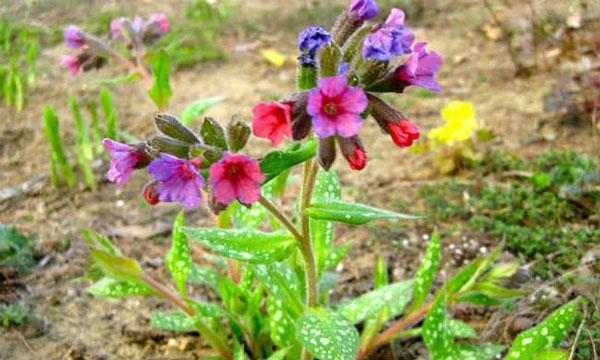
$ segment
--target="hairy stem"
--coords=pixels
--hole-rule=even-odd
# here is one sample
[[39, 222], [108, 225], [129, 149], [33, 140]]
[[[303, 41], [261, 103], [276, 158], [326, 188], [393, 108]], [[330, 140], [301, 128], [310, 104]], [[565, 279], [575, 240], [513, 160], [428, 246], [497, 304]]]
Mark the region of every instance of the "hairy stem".
[[[180, 308], [191, 317], [195, 317], [197, 315], [195, 311], [177, 296], [157, 281], [149, 276], [145, 274], [139, 277], [143, 281], [148, 285], [154, 289], [162, 297]], [[228, 360], [234, 359], [229, 349], [227, 344], [205, 324], [203, 322], [199, 317], [195, 324], [199, 332], [213, 348], [215, 348], [223, 359]]]
[[297, 241], [302, 242], [302, 236], [296, 228], [290, 219], [284, 214], [282, 210], [278, 208], [275, 204], [268, 199], [261, 195], [259, 199], [259, 203], [268, 211], [277, 218], [280, 222], [294, 237]]

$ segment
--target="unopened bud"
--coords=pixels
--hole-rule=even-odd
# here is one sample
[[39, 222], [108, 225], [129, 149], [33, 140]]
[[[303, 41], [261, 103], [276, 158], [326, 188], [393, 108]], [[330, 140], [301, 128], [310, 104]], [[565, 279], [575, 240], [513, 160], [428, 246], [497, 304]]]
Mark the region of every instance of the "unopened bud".
[[366, 166], [367, 160], [367, 156], [359, 136], [355, 136], [350, 138], [338, 138], [338, 140], [342, 153], [347, 160], [351, 169], [356, 170], [362, 170]]
[[336, 157], [335, 140], [335, 136], [331, 136], [326, 138], [319, 138], [319, 142], [318, 153], [317, 158], [318, 162], [323, 169], [327, 171], [330, 169], [334, 162]]
[[227, 126], [227, 138], [230, 151], [236, 152], [244, 148], [248, 141], [251, 131], [250, 127], [243, 121], [232, 119]]
[[311, 117], [307, 112], [308, 92], [305, 92], [292, 96], [289, 102], [292, 104], [292, 117], [291, 122], [292, 138], [296, 141], [302, 140], [308, 136], [311, 130], [312, 126], [312, 121]]
[[337, 72], [342, 56], [341, 50], [335, 43], [329, 43], [321, 47], [319, 51], [319, 67], [320, 77], [328, 77], [335, 76]]
[[227, 205], [225, 205], [221, 203], [211, 194], [208, 198], [208, 205], [209, 209], [213, 214], [218, 215], [223, 211], [227, 210]]
[[223, 150], [227, 150], [227, 144], [225, 136], [225, 132], [221, 125], [214, 119], [207, 116], [201, 126], [201, 136], [204, 143], [211, 146], [216, 147]]
[[155, 191], [154, 186], [157, 182], [152, 182], [146, 186], [143, 192], [143, 196], [146, 202], [150, 205], [156, 205], [159, 201], [159, 194]]
[[189, 144], [193, 144], [200, 143], [199, 138], [188, 128], [179, 122], [179, 121], [176, 117], [169, 114], [163, 113], [159, 113], [154, 117], [155, 124], [159, 132], [167, 136], [185, 143]]
[[165, 153], [181, 158], [190, 158], [190, 145], [168, 137], [159, 135], [156, 135], [147, 140], [147, 144], [161, 153]]

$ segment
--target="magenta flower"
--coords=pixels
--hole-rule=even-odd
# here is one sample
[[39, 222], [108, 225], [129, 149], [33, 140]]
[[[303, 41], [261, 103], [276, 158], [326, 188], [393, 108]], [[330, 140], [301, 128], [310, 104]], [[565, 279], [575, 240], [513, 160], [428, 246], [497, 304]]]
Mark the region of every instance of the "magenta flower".
[[411, 46], [414, 39], [414, 34], [409, 30], [405, 28], [399, 29], [389, 27], [385, 27], [369, 35], [365, 39], [363, 45], [363, 58], [366, 59], [371, 58], [382, 62], [391, 60], [393, 57], [411, 53], [410, 45]]
[[85, 37], [82, 32], [77, 26], [73, 25], [68, 25], [64, 30], [64, 36], [65, 42], [68, 47], [79, 49], [85, 47]]
[[111, 33], [114, 40], [120, 41], [124, 41], [125, 39], [122, 32], [122, 28], [123, 18], [116, 18], [111, 21], [110, 26]]
[[168, 32], [170, 27], [168, 20], [165, 14], [161, 13], [158, 13], [150, 15], [149, 19], [149, 23], [157, 23], [159, 32], [164, 33]]
[[389, 15], [385, 22], [385, 25], [389, 27], [399, 29], [403, 29], [404, 27], [405, 15], [403, 11], [395, 8], [391, 10]]
[[378, 14], [379, 10], [375, 1], [376, 0], [354, 0], [348, 9], [348, 11], [352, 13], [356, 16], [356, 20], [361, 21], [365, 21], [370, 19], [374, 17]]
[[201, 190], [205, 184], [204, 178], [199, 173], [198, 168], [201, 158], [197, 158], [192, 160], [181, 159], [165, 153], [161, 153], [160, 157], [152, 161], [148, 167], [148, 172], [159, 182], [153, 186], [153, 191], [157, 194], [160, 202], [178, 202], [184, 207], [189, 209], [197, 207], [200, 203], [201, 199]]
[[63, 55], [61, 58], [61, 62], [69, 71], [72, 76], [77, 76], [79, 73], [81, 68], [81, 64], [79, 59], [77, 56], [67, 55]]
[[113, 182], [116, 182], [117, 186], [122, 186], [127, 181], [136, 165], [144, 158], [144, 155], [137, 151], [136, 147], [131, 145], [117, 142], [107, 138], [105, 138], [102, 143], [104, 148], [111, 155], [111, 159], [108, 171], [106, 175], [108, 179]]
[[360, 88], [348, 86], [346, 77], [342, 75], [331, 77], [324, 77], [319, 80], [318, 87], [310, 90], [307, 109], [308, 114], [312, 117], [312, 122], [315, 133], [321, 138], [325, 138], [336, 134], [345, 138], [351, 137], [357, 134], [362, 126], [363, 121], [360, 115], [366, 108], [368, 103], [366, 95]]
[[442, 57], [434, 51], [427, 53], [425, 49], [427, 43], [423, 42], [419, 42], [414, 45], [414, 52], [407, 60], [405, 64], [398, 68], [395, 75], [397, 79], [406, 83], [422, 87], [431, 91], [437, 92], [441, 91], [441, 86], [436, 82], [435, 76], [439, 69], [443, 61]]
[[258, 201], [261, 194], [260, 184], [265, 180], [265, 176], [261, 171], [258, 161], [245, 155], [225, 152], [223, 158], [218, 162], [213, 164], [209, 170], [209, 182], [212, 189], [212, 193], [216, 200], [222, 204], [227, 205], [236, 199], [241, 203], [245, 205], [249, 205]]

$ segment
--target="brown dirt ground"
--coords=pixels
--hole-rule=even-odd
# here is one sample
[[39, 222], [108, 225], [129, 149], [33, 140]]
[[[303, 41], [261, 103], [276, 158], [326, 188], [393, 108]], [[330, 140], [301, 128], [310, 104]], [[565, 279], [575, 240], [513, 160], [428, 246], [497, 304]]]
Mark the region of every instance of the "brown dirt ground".
[[[148, 266], [164, 254], [168, 245], [168, 225], [178, 210], [177, 206], [165, 205], [149, 208], [140, 206], [140, 190], [147, 179], [143, 173], [136, 173], [125, 187], [119, 190], [104, 181], [96, 193], [83, 188], [55, 190], [46, 181], [32, 193], [0, 204], [0, 223], [14, 224], [23, 232], [38, 235], [39, 252], [47, 256], [45, 264], [20, 282], [22, 286], [14, 292], [30, 305], [37, 320], [27, 328], [0, 332], [0, 359], [191, 359], [202, 353], [203, 346], [196, 336], [167, 334], [150, 330], [147, 316], [150, 310], [165, 305], [156, 300], [135, 298], [122, 301], [108, 301], [85, 294], [86, 281], [80, 280], [87, 267], [87, 249], [78, 232], [82, 226], [110, 235], [119, 246], [142, 263], [154, 275], [167, 280], [165, 271]], [[438, 110], [451, 99], [465, 99], [474, 102], [479, 118], [499, 136], [491, 146], [532, 157], [552, 147], [597, 154], [591, 126], [552, 127], [557, 139], [548, 142], [539, 136], [540, 122], [550, 117], [542, 111], [542, 97], [563, 74], [555, 66], [547, 71], [537, 71], [529, 78], [517, 78], [504, 46], [485, 37], [480, 26], [490, 20], [480, 2], [471, 0], [451, 1], [427, 1], [434, 9], [426, 20], [409, 21], [419, 39], [425, 39], [447, 59], [439, 78], [444, 90], [440, 96], [422, 99], [409, 90], [412, 106], [405, 112], [425, 130], [439, 123]], [[298, 8], [307, 6], [310, 1], [252, 1], [240, 2], [238, 18], [220, 45], [233, 54], [227, 62], [200, 64], [176, 73], [171, 77], [174, 92], [169, 111], [178, 114], [191, 100], [224, 94], [228, 99], [210, 110], [210, 115], [224, 122], [233, 114], [249, 121], [252, 107], [257, 101], [287, 94], [294, 87], [295, 66], [289, 63], [281, 69], [267, 65], [257, 51], [264, 47], [273, 47], [286, 54], [294, 54], [295, 33], [309, 23], [293, 16]], [[52, 104], [66, 124], [61, 127], [67, 142], [73, 137], [66, 95], [95, 96], [100, 88], [96, 80], [116, 76], [119, 70], [111, 66], [73, 79], [57, 64], [65, 46], [43, 49], [40, 61], [41, 74], [24, 111], [19, 114], [3, 106], [0, 124], [0, 188], [15, 186], [33, 177], [49, 171], [47, 145], [42, 131], [41, 105]], [[369, 165], [365, 172], [350, 172], [341, 161], [337, 166], [348, 197], [391, 209], [399, 200], [418, 210], [415, 192], [421, 184], [432, 179], [429, 155], [416, 155], [394, 147], [371, 121], [362, 132], [369, 154]], [[338, 241], [353, 241], [355, 245], [344, 265], [338, 298], [369, 290], [371, 266], [377, 254], [384, 254], [390, 265], [392, 280], [407, 278], [412, 274], [424, 247], [423, 236], [431, 231], [429, 224], [422, 222], [391, 230], [383, 228], [340, 228]], [[84, 23], [87, 14], [118, 10], [131, 14], [164, 11], [172, 18], [179, 17], [183, 2], [174, 0], [158, 2], [140, 0], [127, 2], [86, 0], [76, 4], [55, 0], [27, 7], [19, 2], [3, 6], [19, 19], [49, 26], [63, 26], [69, 23]], [[121, 129], [140, 137], [152, 132], [153, 107], [142, 90], [129, 83], [113, 87]], [[481, 245], [494, 246], [493, 241], [479, 234], [458, 234], [448, 242], [462, 242], [462, 236], [473, 236]], [[194, 225], [207, 224], [206, 211], [187, 213], [187, 221]], [[263, 141], [255, 140], [249, 151], [257, 155], [268, 148]], [[244, 33], [241, 21], [260, 23], [259, 31]], [[418, 346], [412, 344], [402, 358], [419, 358]], [[286, 32], [277, 32], [275, 26], [286, 23], [287, 19], [296, 19]], [[559, 0], [541, 4], [565, 10]], [[232, 51], [239, 44], [251, 44], [245, 52]], [[71, 246], [64, 252], [54, 251], [67, 240]], [[446, 270], [452, 272], [451, 256], [446, 255]], [[520, 14], [519, 5], [507, 9], [509, 14]], [[467, 260], [476, 255], [474, 251], [466, 255]]]

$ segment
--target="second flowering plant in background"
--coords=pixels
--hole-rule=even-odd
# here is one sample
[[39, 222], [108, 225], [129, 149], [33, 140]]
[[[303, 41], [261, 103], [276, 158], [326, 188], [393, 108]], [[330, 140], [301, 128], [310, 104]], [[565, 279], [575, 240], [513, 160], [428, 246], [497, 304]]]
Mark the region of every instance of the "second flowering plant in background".
[[[440, 236], [433, 233], [423, 260], [413, 279], [389, 283], [387, 265], [380, 258], [374, 272], [373, 290], [347, 301], [335, 304], [329, 297], [337, 279], [333, 270], [344, 258], [352, 243], [334, 240], [335, 223], [361, 225], [377, 220], [414, 220], [419, 218], [343, 200], [340, 182], [332, 169], [339, 149], [353, 171], [367, 168], [367, 150], [360, 138], [360, 131], [371, 117], [397, 147], [409, 147], [420, 135], [418, 127], [403, 114], [382, 99], [381, 93], [400, 93], [409, 86], [419, 86], [435, 91], [441, 90], [435, 78], [443, 59], [436, 52], [428, 52], [404, 23], [404, 12], [394, 8], [383, 22], [369, 23], [380, 11], [373, 0], [354, 0], [338, 19], [332, 31], [312, 26], [299, 34], [298, 89], [279, 101], [255, 105], [252, 126], [233, 118], [225, 127], [212, 118], [205, 118], [197, 132], [174, 116], [159, 112], [154, 119], [156, 133], [139, 144], [126, 144], [106, 139], [103, 144], [112, 157], [107, 177], [121, 187], [135, 169], [147, 169], [150, 178], [142, 194], [150, 205], [173, 201], [190, 210], [206, 205], [215, 219], [215, 227], [186, 226], [182, 211], [175, 221], [170, 249], [164, 261], [174, 283], [170, 287], [149, 276], [135, 260], [126, 256], [104, 236], [84, 230], [92, 255], [104, 275], [88, 291], [101, 297], [157, 296], [175, 306], [174, 312], [155, 311], [151, 315], [152, 326], [169, 331], [198, 331], [220, 359], [363, 359], [399, 337], [422, 336], [432, 359], [493, 359], [504, 350], [501, 345], [455, 342], [457, 338], [471, 337], [475, 330], [461, 321], [447, 317], [447, 307], [463, 302], [492, 304], [522, 294], [501, 284], [516, 271], [517, 263], [494, 264], [502, 248], [498, 247], [491, 255], [474, 260], [433, 292], [432, 287], [441, 256]], [[571, 302], [557, 315], [552, 315], [545, 326], [524, 336], [543, 340], [516, 344], [509, 354], [534, 354], [559, 344], [573, 320], [576, 302]], [[285, 148], [273, 150], [258, 159], [242, 153], [252, 133], [278, 147], [289, 136], [294, 142]], [[158, 18], [149, 25], [137, 19], [113, 23], [113, 36], [120, 41], [128, 38], [122, 27], [138, 32], [151, 25], [154, 32], [168, 29]], [[302, 166], [301, 189], [295, 202], [282, 207], [290, 172]], [[193, 262], [190, 240], [202, 248], [203, 264]], [[210, 302], [197, 291], [196, 284], [207, 285], [216, 301]], [[129, 37], [129, 42], [148, 38], [142, 35]], [[77, 36], [72, 36], [74, 46], [82, 43]]]

